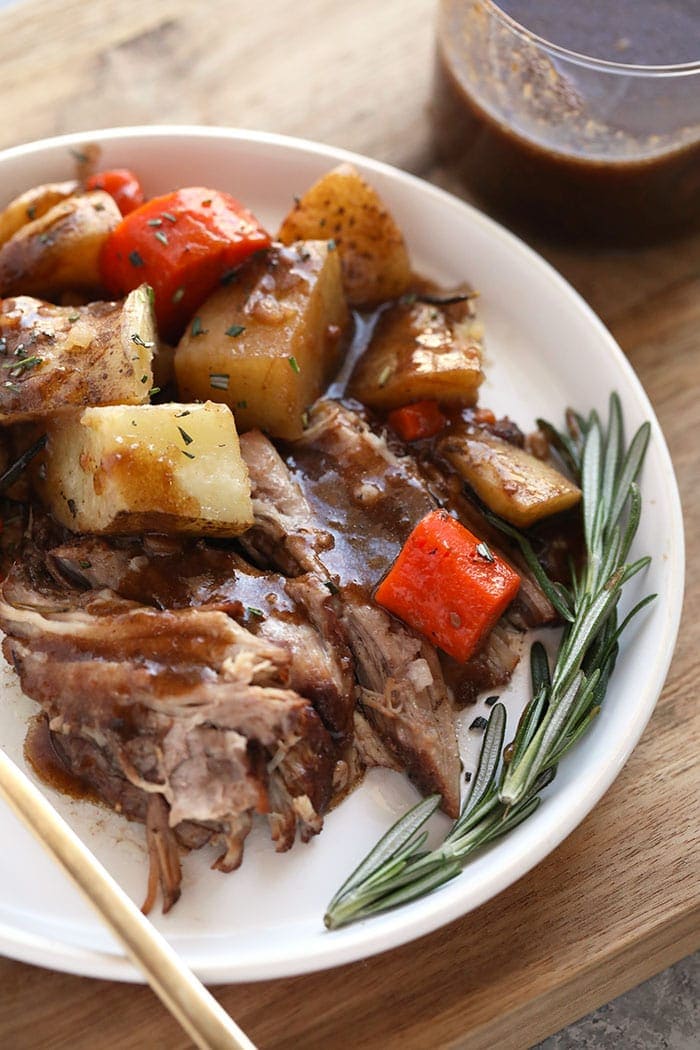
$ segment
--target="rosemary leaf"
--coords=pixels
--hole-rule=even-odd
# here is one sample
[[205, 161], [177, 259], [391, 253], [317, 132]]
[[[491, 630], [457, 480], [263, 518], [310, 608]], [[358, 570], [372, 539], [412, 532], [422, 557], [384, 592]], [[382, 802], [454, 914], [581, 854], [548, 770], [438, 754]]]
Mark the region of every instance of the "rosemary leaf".
[[436, 795], [422, 801], [401, 818], [353, 873], [331, 901], [324, 921], [330, 929], [416, 899], [455, 877], [472, 853], [507, 833], [526, 820], [540, 805], [540, 794], [555, 777], [558, 762], [586, 732], [600, 710], [617, 657], [620, 637], [633, 618], [654, 599], [651, 595], [639, 600], [618, 626], [617, 608], [625, 584], [649, 564], [648, 556], [627, 562], [641, 516], [641, 496], [637, 481], [651, 434], [649, 424], [641, 425], [626, 451], [620, 398], [612, 394], [605, 427], [594, 410], [586, 418], [570, 410], [566, 414], [568, 433], [561, 433], [544, 420], [537, 423], [581, 485], [583, 527], [586, 558], [581, 571], [572, 565], [570, 589], [548, 580], [527, 537], [489, 512], [488, 520], [518, 544], [527, 563], [565, 623], [552, 668], [544, 646], [535, 641], [530, 652], [531, 699], [524, 708], [513, 739], [501, 757], [506, 725], [505, 707], [498, 702], [492, 707], [482, 745], [477, 772], [458, 818], [436, 849], [424, 851], [428, 833], [421, 828], [440, 802]]
[[440, 795], [432, 795], [420, 802], [405, 814], [385, 835], [339, 889], [328, 908], [330, 913], [335, 902], [339, 900], [357, 885], [369, 878], [388, 860], [394, 858], [398, 851], [414, 838], [416, 833], [436, 810], [440, 803]]

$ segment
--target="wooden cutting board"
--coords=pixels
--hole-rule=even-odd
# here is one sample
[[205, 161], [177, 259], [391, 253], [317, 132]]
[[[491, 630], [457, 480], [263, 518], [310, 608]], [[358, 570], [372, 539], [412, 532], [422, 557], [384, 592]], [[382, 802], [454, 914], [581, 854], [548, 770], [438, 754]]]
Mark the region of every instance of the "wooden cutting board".
[[[596, 308], [622, 345], [654, 404], [670, 445], [684, 501], [689, 563], [684, 621], [669, 678], [648, 730], [620, 777], [586, 821], [542, 864], [499, 897], [455, 923], [406, 947], [323, 974], [217, 989], [220, 1000], [262, 1049], [367, 1047], [376, 1050], [440, 1048], [525, 1048], [700, 946], [698, 822], [700, 723], [697, 682], [700, 677], [700, 471], [700, 237], [642, 252], [555, 250], [536, 244]], [[451, 173], [434, 166], [427, 109], [430, 92], [434, 7], [430, 0], [304, 0], [277, 0], [264, 4], [207, 0], [197, 3], [161, 0], [25, 0], [0, 12], [0, 147], [61, 132], [121, 124], [186, 122], [235, 125], [301, 135], [382, 158], [460, 192]], [[132, 1050], [189, 1045], [147, 989], [83, 979], [0, 959], [0, 1045], [11, 1050]]]

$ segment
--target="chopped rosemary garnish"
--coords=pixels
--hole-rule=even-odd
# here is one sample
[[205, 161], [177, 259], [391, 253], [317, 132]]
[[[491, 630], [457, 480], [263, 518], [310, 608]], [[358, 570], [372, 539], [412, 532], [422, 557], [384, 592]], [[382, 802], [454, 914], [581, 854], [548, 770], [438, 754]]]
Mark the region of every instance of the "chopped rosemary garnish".
[[238, 400], [236, 403], [236, 407], [243, 409], [247, 408], [247, 401], [245, 400]]
[[196, 337], [205, 334], [207, 330], [203, 328], [200, 317], [196, 316], [193, 320], [191, 327], [191, 336]]
[[295, 374], [300, 374], [301, 370], [296, 358], [293, 354], [287, 358], [289, 363], [289, 364]]
[[214, 389], [227, 390], [229, 386], [229, 374], [210, 374], [209, 378], [210, 382], [210, 387]]
[[329, 579], [323, 581], [326, 588], [327, 588], [331, 595], [336, 595], [339, 593], [339, 589], [333, 580]]
[[477, 716], [472, 722], [469, 726], [469, 730], [485, 730], [488, 725], [488, 720], [482, 716]]
[[247, 606], [246, 609], [247, 614], [252, 617], [261, 619], [264, 618], [264, 614], [262, 610], [256, 607]]
[[167, 236], [165, 232], [159, 229], [154, 232], [154, 237], [161, 243], [166, 246], [169, 244]]
[[83, 569], [88, 569], [92, 568], [92, 563], [88, 560], [80, 560], [79, 562], [79, 566]]
[[384, 387], [391, 376], [393, 372], [393, 367], [390, 365], [386, 365], [382, 370], [378, 378], [378, 385], [380, 388]]
[[44, 448], [47, 442], [47, 435], [44, 434], [29, 448], [18, 457], [0, 476], [0, 494], [8, 488], [16, 481], [32, 459]]
[[[620, 399], [613, 393], [606, 428], [594, 411], [585, 419], [569, 416], [569, 435], [558, 435], [583, 491], [582, 510], [586, 558], [581, 570], [573, 569], [571, 586], [557, 588], [544, 577], [560, 604], [566, 624], [552, 666], [542, 644], [535, 641], [530, 650], [532, 697], [522, 712], [513, 740], [503, 752], [506, 723], [505, 707], [493, 697], [476, 773], [458, 818], [439, 846], [426, 852], [427, 831], [420, 830], [441, 802], [434, 794], [408, 811], [386, 834], [333, 897], [324, 919], [330, 929], [375, 914], [422, 896], [458, 875], [472, 852], [503, 835], [530, 816], [540, 804], [540, 793], [554, 778], [559, 761], [587, 730], [602, 705], [618, 652], [620, 635], [633, 617], [655, 597], [642, 598], [618, 626], [617, 609], [624, 585], [650, 562], [648, 557], [627, 561], [640, 518], [641, 498], [636, 479], [641, 469], [650, 433], [649, 423], [643, 424], [625, 450]], [[522, 552], [534, 555], [527, 539], [508, 526], [503, 530], [520, 541]], [[483, 724], [479, 717], [471, 725]]]
[[180, 433], [185, 444], [188, 445], [192, 443], [193, 439], [190, 434], [185, 431], [182, 427], [178, 425], [178, 429]]
[[227, 328], [225, 334], [229, 336], [234, 338], [240, 336], [245, 330], [245, 326], [238, 324], [233, 324]]
[[337, 246], [335, 239], [332, 238], [328, 240], [327, 245], [327, 249], [330, 253], [331, 252], [335, 250]]
[[38, 366], [44, 359], [36, 355], [31, 357], [23, 357], [13, 360], [13, 359], [3, 362], [2, 367], [9, 369], [9, 375], [14, 378], [18, 377], [24, 373]]
[[150, 389], [149, 393], [149, 397], [153, 397], [161, 392], [161, 388], [157, 386], [155, 386]]
[[188, 458], [192, 460], [196, 459], [195, 455], [184, 449], [180, 449], [181, 453]]
[[141, 267], [144, 265], [144, 261], [138, 250], [134, 250], [130, 252], [128, 257], [131, 264], [135, 267]]
[[161, 215], [168, 221], [172, 223], [177, 223], [177, 217], [173, 214], [169, 212], [162, 212]]
[[172, 303], [179, 303], [183, 297], [185, 293], [185, 289], [181, 286], [176, 289], [171, 298]]
[[69, 323], [73, 323], [77, 322], [80, 318], [80, 314], [78, 313], [74, 313], [70, 315], [69, 314], [68, 321]]
[[162, 226], [163, 220], [159, 218], [148, 219], [147, 225], [153, 227], [158, 227]]

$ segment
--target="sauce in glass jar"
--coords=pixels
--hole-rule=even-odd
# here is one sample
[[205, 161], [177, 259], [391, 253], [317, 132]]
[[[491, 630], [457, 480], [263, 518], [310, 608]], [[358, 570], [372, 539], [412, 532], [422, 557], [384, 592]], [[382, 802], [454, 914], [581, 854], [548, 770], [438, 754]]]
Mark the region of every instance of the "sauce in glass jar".
[[618, 243], [641, 243], [700, 226], [700, 4], [693, 0], [585, 0], [502, 0], [500, 7], [488, 0], [442, 0], [439, 17], [435, 91], [435, 134], [440, 157], [455, 164], [469, 187], [496, 213], [554, 236]]

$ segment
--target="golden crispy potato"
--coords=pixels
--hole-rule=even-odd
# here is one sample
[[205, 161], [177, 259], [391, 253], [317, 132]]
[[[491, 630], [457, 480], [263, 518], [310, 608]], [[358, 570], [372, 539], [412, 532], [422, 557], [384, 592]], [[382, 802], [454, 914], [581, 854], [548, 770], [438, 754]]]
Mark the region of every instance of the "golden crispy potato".
[[343, 294], [338, 254], [325, 241], [300, 243], [289, 247], [276, 246], [241, 272], [238, 282], [217, 291], [201, 308], [177, 347], [175, 359], [176, 378], [181, 396], [188, 399], [212, 398], [232, 407], [239, 431], [257, 427], [276, 437], [291, 439], [301, 437], [305, 410], [320, 395], [338, 364], [340, 340], [349, 318]]
[[9, 203], [0, 214], [0, 246], [10, 239], [21, 227], [41, 217], [54, 206], [76, 193], [80, 189], [78, 181], [72, 180], [67, 182], [45, 184], [28, 190]]
[[472, 405], [476, 403], [479, 386], [483, 380], [480, 343], [475, 336], [476, 329], [467, 304], [457, 313], [454, 308], [444, 309], [437, 305], [417, 300], [397, 304], [384, 312], [379, 320], [368, 348], [356, 365], [348, 387], [348, 393], [375, 410], [389, 410], [420, 400], [436, 400], [445, 404]]
[[39, 419], [65, 409], [117, 403], [138, 404], [147, 401], [153, 384], [151, 361], [156, 341], [155, 321], [149, 288], [144, 285], [119, 302], [96, 302], [83, 307], [58, 307], [27, 296], [4, 299], [0, 304], [0, 423]]
[[343, 285], [348, 303], [353, 306], [374, 305], [400, 296], [409, 286], [411, 279], [410, 261], [401, 231], [374, 189], [366, 183], [353, 166], [342, 164], [324, 176], [301, 197], [283, 221], [278, 234], [279, 240], [286, 244], [301, 240], [332, 239], [336, 245], [342, 262]]
[[99, 258], [103, 242], [121, 220], [121, 214], [112, 197], [100, 190], [83, 195], [70, 197], [53, 206], [42, 215], [21, 227], [0, 249], [0, 296], [27, 295], [51, 299], [66, 291], [100, 292]]
[[65, 414], [50, 421], [45, 459], [36, 472], [36, 487], [57, 520], [74, 531], [98, 533], [130, 533], [150, 531], [232, 536], [246, 530], [253, 522], [248, 471], [241, 457], [234, 419], [226, 405], [202, 404], [174, 404], [88, 408], [80, 413]]
[[461, 429], [456, 433], [451, 433], [439, 443], [438, 450], [492, 511], [519, 528], [526, 528], [538, 521], [577, 504], [581, 498], [581, 490], [551, 465], [496, 436], [480, 430]]

